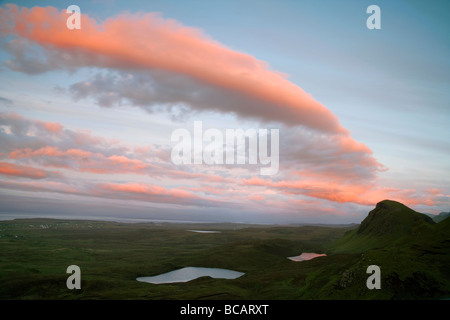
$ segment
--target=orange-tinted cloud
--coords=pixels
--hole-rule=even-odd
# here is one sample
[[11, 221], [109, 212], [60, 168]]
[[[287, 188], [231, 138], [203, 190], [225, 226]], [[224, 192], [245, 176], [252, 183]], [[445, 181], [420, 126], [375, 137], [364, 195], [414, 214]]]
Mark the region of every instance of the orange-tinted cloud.
[[129, 158], [123, 155], [116, 155], [106, 156], [100, 153], [96, 153], [81, 149], [73, 149], [61, 150], [55, 146], [47, 146], [34, 150], [30, 148], [19, 149], [9, 152], [9, 159], [35, 159], [43, 165], [70, 168], [83, 172], [106, 173], [149, 173], [148, 170], [154, 167], [152, 164], [143, 162], [142, 160]]
[[56, 122], [44, 122], [43, 124], [45, 128], [48, 132], [54, 133], [58, 133], [62, 132], [63, 128], [64, 127], [60, 124]]
[[100, 187], [105, 190], [118, 191], [122, 193], [128, 193], [137, 194], [148, 195], [169, 196], [179, 198], [191, 198], [193, 199], [198, 197], [191, 193], [187, 191], [180, 189], [167, 189], [163, 187], [156, 185], [152, 185], [137, 183], [128, 183], [124, 184], [112, 183], [108, 183], [106, 184], [102, 184]]
[[33, 151], [31, 148], [27, 148], [10, 152], [10, 158], [12, 159], [29, 158], [43, 156], [48, 156], [53, 157], [57, 156], [61, 156], [64, 154], [57, 147], [51, 146], [46, 146]]
[[31, 179], [43, 179], [47, 177], [47, 173], [43, 170], [27, 166], [16, 165], [16, 164], [5, 162], [0, 162], [0, 174], [3, 175], [19, 177], [23, 177]]
[[225, 201], [216, 199], [206, 198], [180, 188], [168, 188], [153, 184], [128, 182], [129, 183], [105, 183], [99, 184], [91, 189], [90, 193], [100, 197], [111, 198], [115, 198], [135, 200], [158, 203], [168, 203], [176, 205], [212, 206], [230, 206], [231, 204]]
[[418, 193], [414, 190], [381, 187], [374, 184], [368, 185], [345, 183], [338, 183], [330, 181], [313, 180], [289, 181], [285, 180], [279, 181], [273, 181], [269, 179], [266, 180], [256, 177], [241, 180], [244, 185], [257, 186], [272, 188], [279, 190], [287, 194], [294, 194], [303, 195], [314, 198], [322, 199], [339, 203], [345, 203], [349, 202], [364, 205], [374, 205], [384, 199], [393, 199], [409, 205], [413, 205], [422, 204], [432, 206], [435, 201], [430, 197], [426, 197]]
[[[221, 112], [232, 112], [241, 116], [281, 122], [290, 125], [302, 125], [328, 133], [347, 133], [333, 113], [297, 86], [287, 80], [285, 76], [269, 69], [266, 63], [246, 54], [234, 51], [213, 40], [197, 29], [185, 26], [171, 19], [163, 19], [156, 13], [138, 14], [123, 14], [106, 20], [100, 24], [86, 14], [82, 15], [81, 30], [72, 31], [66, 28], [67, 13], [51, 7], [20, 8], [14, 5], [6, 5], [6, 8], [0, 8], [0, 33], [11, 34], [41, 46], [47, 50], [47, 65], [41, 70], [28, 70], [28, 72], [39, 72], [47, 69], [84, 67], [88, 66], [133, 71], [152, 70], [156, 69], [186, 76], [204, 84], [223, 89], [257, 102], [240, 105], [229, 104], [221, 107]], [[10, 61], [12, 68], [20, 69], [21, 59], [26, 59], [18, 53], [15, 61]], [[10, 46], [17, 45], [20, 41], [12, 42]]]

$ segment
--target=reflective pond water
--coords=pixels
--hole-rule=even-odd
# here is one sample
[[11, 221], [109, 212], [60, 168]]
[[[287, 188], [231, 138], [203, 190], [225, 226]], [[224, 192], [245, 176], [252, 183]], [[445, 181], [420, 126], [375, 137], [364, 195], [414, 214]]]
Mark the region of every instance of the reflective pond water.
[[304, 261], [313, 259], [318, 257], [325, 256], [326, 256], [326, 254], [308, 253], [302, 253], [301, 255], [292, 257], [289, 257], [287, 258], [293, 261]]
[[156, 284], [184, 282], [190, 281], [200, 277], [208, 276], [212, 278], [229, 279], [235, 279], [245, 274], [244, 273], [227, 269], [213, 268], [189, 267], [180, 269], [176, 270], [166, 273], [155, 276], [147, 277], [138, 277], [136, 280], [138, 281], [151, 283]]

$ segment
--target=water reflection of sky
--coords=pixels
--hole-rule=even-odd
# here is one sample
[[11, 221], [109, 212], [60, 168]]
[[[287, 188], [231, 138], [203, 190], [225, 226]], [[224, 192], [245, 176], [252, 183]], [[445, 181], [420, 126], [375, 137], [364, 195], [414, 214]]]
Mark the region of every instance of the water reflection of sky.
[[166, 273], [155, 276], [149, 277], [139, 277], [135, 280], [156, 284], [171, 283], [182, 282], [186, 282], [202, 277], [208, 276], [212, 278], [229, 279], [235, 279], [245, 274], [244, 273], [236, 271], [226, 269], [214, 268], [192, 267], [188, 267], [176, 270]]
[[301, 255], [292, 257], [288, 257], [290, 260], [298, 262], [299, 261], [304, 261], [309, 260], [322, 256], [326, 256], [326, 254], [308, 253], [302, 253]]

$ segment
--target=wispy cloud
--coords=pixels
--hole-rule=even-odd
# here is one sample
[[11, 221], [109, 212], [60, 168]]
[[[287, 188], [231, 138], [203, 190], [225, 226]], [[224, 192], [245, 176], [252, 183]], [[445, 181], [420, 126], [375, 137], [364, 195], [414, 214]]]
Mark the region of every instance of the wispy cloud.
[[3, 105], [7, 107], [10, 107], [14, 105], [14, 102], [10, 99], [3, 97], [0, 96], [0, 105]]
[[[85, 131], [77, 131], [69, 130], [59, 123], [28, 119], [14, 113], [2, 113], [0, 117], [0, 136], [3, 143], [0, 147], [0, 175], [7, 179], [2, 182], [2, 187], [20, 190], [65, 193], [92, 197], [124, 199], [160, 203], [183, 204], [199, 206], [248, 206], [265, 203], [271, 206], [292, 209], [292, 201], [310, 203], [304, 197], [339, 203], [347, 202], [365, 205], [372, 205], [381, 199], [394, 197], [408, 204], [433, 204], [432, 199], [442, 195], [435, 188], [422, 195], [413, 190], [403, 190], [392, 188], [383, 188], [372, 183], [372, 175], [366, 178], [360, 177], [358, 171], [345, 170], [345, 161], [328, 167], [323, 163], [314, 164], [314, 160], [307, 165], [311, 171], [295, 171], [299, 168], [290, 162], [286, 163], [282, 174], [274, 179], [263, 178], [252, 175], [251, 170], [244, 166], [232, 169], [211, 167], [207, 171], [201, 166], [190, 166], [183, 169], [168, 162], [166, 157], [159, 157], [166, 151], [154, 146], [140, 146], [132, 148], [116, 140], [112, 141]], [[153, 182], [135, 182], [132, 176], [148, 176]], [[297, 149], [291, 148], [293, 160], [299, 157]], [[96, 175], [87, 177], [79, 176], [82, 172]], [[339, 155], [334, 154], [332, 158], [339, 160]], [[77, 176], [76, 182], [70, 180]], [[341, 176], [338, 170], [344, 170]]]
[[33, 179], [42, 179], [47, 178], [50, 174], [43, 170], [27, 166], [23, 166], [12, 163], [4, 162], [0, 162], [0, 175], [4, 175], [16, 177], [23, 177]]

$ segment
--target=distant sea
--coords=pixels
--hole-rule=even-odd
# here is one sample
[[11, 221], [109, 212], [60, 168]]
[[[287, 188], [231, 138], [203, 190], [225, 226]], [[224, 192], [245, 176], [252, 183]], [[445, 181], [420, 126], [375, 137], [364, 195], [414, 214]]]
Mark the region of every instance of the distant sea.
[[127, 223], [185, 223], [218, 223], [213, 221], [204, 221], [182, 220], [164, 220], [160, 219], [138, 218], [128, 218], [116, 217], [94, 216], [85, 216], [51, 215], [47, 215], [25, 214], [21, 213], [19, 214], [15, 214], [0, 213], [0, 221], [6, 220], [23, 219], [41, 219], [39, 218], [48, 219], [75, 220], [86, 220], [105, 221], [109, 221]]

